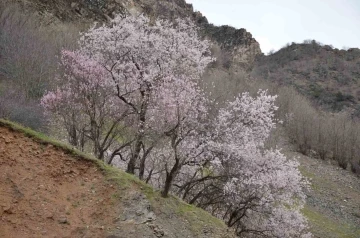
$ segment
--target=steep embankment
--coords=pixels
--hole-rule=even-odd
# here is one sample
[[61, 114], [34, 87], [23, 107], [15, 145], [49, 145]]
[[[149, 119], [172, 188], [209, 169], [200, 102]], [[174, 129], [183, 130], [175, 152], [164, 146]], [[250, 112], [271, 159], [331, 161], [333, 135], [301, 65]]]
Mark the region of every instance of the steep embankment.
[[56, 142], [52, 142], [48, 139], [34, 132], [0, 120], [0, 237], [106, 237], [110, 238], [165, 237], [232, 237], [232, 233], [228, 231], [224, 223], [201, 210], [186, 204], [173, 197], [163, 199], [147, 185], [139, 181], [134, 177], [85, 156]]

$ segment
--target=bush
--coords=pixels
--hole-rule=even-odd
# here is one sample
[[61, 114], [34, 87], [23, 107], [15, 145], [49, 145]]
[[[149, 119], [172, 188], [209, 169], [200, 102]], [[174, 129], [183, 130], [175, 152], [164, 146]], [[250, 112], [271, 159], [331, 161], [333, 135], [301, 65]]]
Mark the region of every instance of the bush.
[[279, 98], [278, 102], [279, 110], [279, 117], [285, 120], [284, 126], [289, 137], [296, 147], [298, 151], [306, 155], [311, 151], [315, 151], [321, 159], [334, 159], [342, 169], [347, 169], [349, 163], [351, 162], [353, 171], [357, 171], [357, 164], [351, 161], [355, 161], [360, 153], [360, 126], [359, 121], [352, 117], [347, 113], [336, 113], [322, 112], [315, 108], [308, 100], [291, 88], [282, 88], [279, 92]]

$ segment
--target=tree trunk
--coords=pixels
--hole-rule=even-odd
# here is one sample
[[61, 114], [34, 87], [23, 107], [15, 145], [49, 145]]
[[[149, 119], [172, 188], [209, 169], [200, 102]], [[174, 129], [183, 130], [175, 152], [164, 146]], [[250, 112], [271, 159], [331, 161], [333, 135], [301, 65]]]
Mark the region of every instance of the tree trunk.
[[78, 146], [78, 138], [75, 122], [76, 121], [75, 116], [76, 115], [72, 114], [72, 120], [70, 121], [70, 125], [68, 130], [69, 142], [71, 145], [77, 148]]
[[132, 174], [136, 173], [135, 172], [136, 162], [138, 160], [143, 142], [144, 135], [145, 133], [145, 129], [146, 115], [149, 98], [149, 94], [146, 90], [142, 90], [144, 91], [141, 91], [142, 98], [142, 102], [139, 114], [139, 126], [136, 139], [135, 142], [134, 153], [131, 157], [127, 166], [127, 168], [126, 172]]
[[[126, 172], [131, 174], [135, 174], [136, 160], [137, 162], [141, 149], [141, 147], [143, 138], [143, 134], [144, 134], [141, 128], [143, 128], [143, 126], [140, 126], [139, 129], [135, 144], [134, 154], [131, 157], [127, 166], [127, 168]], [[141, 122], [140, 124], [142, 124]]]
[[164, 197], [168, 197], [168, 194], [171, 188], [172, 183], [174, 178], [175, 178], [176, 174], [179, 170], [181, 166], [180, 167], [180, 163], [179, 158], [176, 158], [176, 160], [175, 164], [171, 170], [169, 174], [167, 171], [166, 176], [166, 178], [164, 188], [162, 192], [161, 191], [161, 196]]
[[145, 147], [144, 149], [144, 153], [141, 159], [139, 169], [139, 179], [143, 180], [145, 169], [145, 165], [146, 159], [148, 155], [151, 151], [153, 147], [152, 145], [150, 148], [148, 148], [145, 152]]

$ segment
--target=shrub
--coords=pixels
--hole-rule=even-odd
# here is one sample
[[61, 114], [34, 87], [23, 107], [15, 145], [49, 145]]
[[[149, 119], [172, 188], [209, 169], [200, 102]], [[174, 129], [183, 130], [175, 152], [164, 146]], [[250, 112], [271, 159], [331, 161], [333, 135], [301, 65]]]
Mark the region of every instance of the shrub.
[[43, 25], [38, 17], [22, 13], [18, 7], [14, 4], [0, 2], [0, 92], [0, 117], [5, 117], [37, 130], [44, 130], [46, 126], [46, 119], [44, 115], [42, 107], [39, 106], [39, 100], [52, 83], [58, 66], [58, 55], [62, 47], [70, 48], [74, 47], [74, 40], [77, 36], [76, 27], [68, 25]]

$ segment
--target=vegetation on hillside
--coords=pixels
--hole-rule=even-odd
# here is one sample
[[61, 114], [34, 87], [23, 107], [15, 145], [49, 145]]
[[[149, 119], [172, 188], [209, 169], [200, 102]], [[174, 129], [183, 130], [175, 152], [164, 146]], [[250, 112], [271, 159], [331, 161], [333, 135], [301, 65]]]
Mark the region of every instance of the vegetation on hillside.
[[300, 44], [293, 43], [287, 45], [278, 51], [266, 56], [259, 57], [252, 71], [252, 76], [283, 85], [290, 85], [297, 89], [300, 93], [307, 96], [313, 101], [322, 106], [322, 108], [336, 112], [346, 109], [350, 109], [350, 113], [354, 116], [360, 116], [360, 49], [353, 48], [346, 50], [341, 50], [335, 49], [331, 46], [322, 44], [313, 40], [307, 40]]
[[75, 45], [78, 34], [78, 30], [69, 24], [65, 27], [61, 25], [57, 26], [45, 26], [38, 17], [29, 15], [24, 13], [15, 5], [8, 5], [2, 2], [0, 5], [0, 117], [4, 117], [21, 123], [34, 129], [41, 130], [46, 130], [46, 119], [42, 107], [38, 104], [40, 99], [53, 82], [58, 65], [58, 58], [60, 51], [63, 47], [71, 48]]
[[303, 207], [305, 198], [302, 189], [306, 187], [306, 183], [297, 168], [297, 163], [284, 157], [278, 149], [265, 149], [264, 145], [276, 123], [273, 112], [277, 109], [274, 103], [276, 97], [268, 95], [267, 91], [260, 90], [255, 98], [246, 93], [240, 94], [210, 116], [208, 112], [213, 106], [197, 83], [208, 64], [213, 60], [210, 55], [209, 42], [201, 39], [194, 23], [182, 20], [169, 21], [159, 20], [151, 23], [147, 17], [141, 16], [116, 16], [110, 23], [99, 27], [95, 26], [81, 35], [76, 51], [63, 50], [61, 56], [62, 73], [57, 74], [57, 86], [43, 97], [42, 104], [55, 121], [59, 122], [59, 130], [65, 129], [69, 143], [83, 150], [89, 147], [99, 160], [125, 168], [128, 173], [135, 174], [141, 179], [162, 190], [162, 196], [166, 197], [171, 193], [176, 194], [191, 204], [204, 208], [216, 216], [224, 219], [229, 227], [234, 228], [239, 236], [244, 235], [278, 237], [309, 237], [306, 221], [299, 211]]

